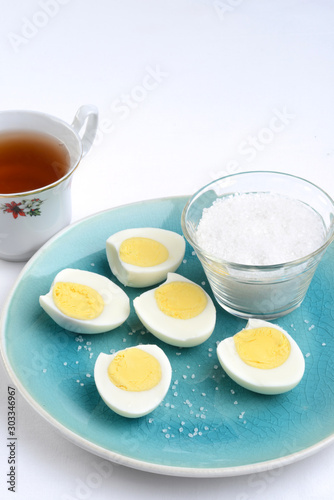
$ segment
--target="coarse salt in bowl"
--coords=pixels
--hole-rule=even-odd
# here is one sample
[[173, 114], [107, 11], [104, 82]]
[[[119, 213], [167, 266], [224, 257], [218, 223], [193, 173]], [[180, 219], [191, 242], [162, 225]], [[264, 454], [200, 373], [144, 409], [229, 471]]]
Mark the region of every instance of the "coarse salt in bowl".
[[183, 211], [181, 221], [184, 235], [195, 251], [203, 267], [217, 302], [227, 311], [239, 317], [250, 318], [275, 319], [292, 311], [302, 303], [317, 266], [327, 248], [334, 238], [334, 202], [323, 190], [304, 179], [287, 174], [265, 171], [233, 174], [216, 180], [201, 189], [190, 198]]

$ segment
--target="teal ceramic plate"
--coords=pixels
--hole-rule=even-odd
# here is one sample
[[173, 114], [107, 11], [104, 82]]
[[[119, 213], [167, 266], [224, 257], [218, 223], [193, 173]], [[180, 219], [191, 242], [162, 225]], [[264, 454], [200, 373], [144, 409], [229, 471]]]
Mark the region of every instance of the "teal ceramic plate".
[[[56, 273], [66, 267], [83, 269], [104, 275], [114, 280], [106, 260], [105, 241], [113, 233], [124, 228], [148, 226], [165, 228], [181, 233], [180, 216], [187, 199], [181, 196], [132, 204], [99, 213], [70, 226], [54, 237], [26, 264], [9, 297], [2, 316], [2, 352], [4, 361], [12, 380], [35, 410], [76, 444], [106, 459], [141, 470], [171, 475], [204, 477], [229, 476], [261, 471], [293, 462], [314, 453], [333, 441], [334, 435], [334, 289], [334, 247], [329, 248], [317, 271], [302, 307], [278, 321], [297, 341], [305, 357], [306, 369], [302, 382], [290, 392], [277, 396], [265, 396], [253, 393], [236, 385], [219, 366], [216, 354], [216, 343], [242, 329], [247, 322], [230, 315], [217, 306], [217, 324], [212, 337], [199, 347], [179, 349], [159, 342], [142, 327], [132, 307], [132, 300], [143, 290], [126, 288], [131, 302], [131, 313], [127, 322], [116, 330], [98, 335], [77, 335], [59, 328], [39, 307], [38, 297], [47, 292]], [[127, 419], [114, 414], [102, 401], [96, 389], [93, 375], [94, 363], [99, 353], [122, 349], [140, 343], [157, 343], [169, 357], [173, 370], [172, 383], [163, 403], [150, 415], [137, 419]], [[177, 272], [202, 285], [211, 294], [203, 270], [191, 248], [187, 246], [185, 258]]]

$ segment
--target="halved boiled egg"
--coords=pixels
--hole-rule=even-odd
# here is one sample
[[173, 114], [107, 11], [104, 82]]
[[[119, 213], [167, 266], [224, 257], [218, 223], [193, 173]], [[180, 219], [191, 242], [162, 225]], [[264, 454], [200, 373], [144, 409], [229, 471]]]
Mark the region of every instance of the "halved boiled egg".
[[235, 335], [220, 342], [217, 348], [217, 355], [221, 365], [230, 378], [245, 388], [258, 393], [271, 395], [283, 393], [292, 389], [299, 383], [303, 376], [305, 368], [305, 362], [302, 352], [293, 338], [283, 329], [277, 325], [258, 319], [250, 319], [245, 328]]
[[139, 318], [148, 331], [161, 340], [169, 344], [180, 347], [189, 347], [199, 345], [208, 339], [214, 330], [216, 319], [216, 311], [213, 303], [209, 295], [198, 285], [186, 278], [176, 273], [168, 273], [167, 279], [163, 284], [156, 288], [145, 292], [134, 299], [133, 304], [136, 312]]
[[141, 417], [153, 411], [163, 400], [170, 386], [172, 372], [169, 360], [163, 351], [157, 345], [137, 345], [117, 352], [111, 355], [100, 353], [96, 361], [94, 371], [95, 384], [102, 399], [112, 410], [120, 415], [130, 418]]
[[121, 283], [127, 286], [136, 287], [147, 287], [158, 283], [164, 280], [169, 272], [175, 271], [181, 263], [185, 253], [185, 241], [182, 236], [172, 231], [158, 228], [134, 228], [120, 231], [109, 237], [106, 243], [106, 249], [107, 257], [111, 270]]
[[39, 303], [48, 315], [62, 328], [78, 333], [86, 333], [95, 334], [111, 330], [122, 324], [128, 317], [130, 313], [130, 307], [129, 298], [121, 288], [104, 276], [87, 271], [76, 269], [64, 269], [57, 274], [52, 284], [49, 292], [45, 295], [40, 296]]

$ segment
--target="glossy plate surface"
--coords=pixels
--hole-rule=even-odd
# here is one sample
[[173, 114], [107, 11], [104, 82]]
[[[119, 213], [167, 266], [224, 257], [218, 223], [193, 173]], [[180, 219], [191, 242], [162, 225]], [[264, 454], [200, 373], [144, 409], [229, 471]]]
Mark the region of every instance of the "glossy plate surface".
[[[264, 470], [293, 462], [314, 453], [333, 441], [334, 437], [334, 285], [334, 245], [329, 248], [318, 268], [306, 298], [300, 308], [275, 322], [291, 333], [305, 355], [306, 369], [302, 382], [293, 390], [280, 396], [265, 396], [253, 393], [240, 387], [225, 375], [218, 362], [216, 354], [216, 343], [245, 327], [246, 321], [232, 316], [217, 306], [217, 324], [212, 337], [199, 347], [179, 349], [160, 342], [142, 327], [133, 309], [132, 301], [144, 289], [132, 289], [121, 285], [130, 297], [131, 313], [126, 323], [114, 331], [96, 335], [76, 335], [57, 326], [39, 306], [38, 297], [48, 291], [55, 275], [63, 268], [69, 267], [87, 270], [104, 275], [119, 284], [112, 275], [106, 259], [105, 242], [111, 234], [122, 229], [134, 227], [159, 227], [181, 233], [180, 219], [187, 197], [176, 197], [136, 203], [99, 213], [70, 226], [50, 240], [24, 267], [8, 299], [2, 315], [1, 338], [3, 360], [13, 381], [30, 404], [65, 436], [78, 445], [102, 457], [127, 466], [151, 472], [181, 476], [211, 477], [239, 475]], [[139, 343], [157, 343], [169, 357], [173, 370], [172, 383], [163, 404], [149, 415], [138, 419], [127, 419], [114, 414], [102, 401], [96, 389], [93, 376], [94, 364], [99, 353], [133, 346]], [[212, 296], [201, 266], [188, 243], [185, 258], [177, 272], [198, 283]]]

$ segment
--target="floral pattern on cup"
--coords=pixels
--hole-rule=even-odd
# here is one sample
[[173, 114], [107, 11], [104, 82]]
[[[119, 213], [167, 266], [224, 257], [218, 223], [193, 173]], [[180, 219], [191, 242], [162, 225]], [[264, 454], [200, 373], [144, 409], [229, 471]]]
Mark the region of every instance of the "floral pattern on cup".
[[41, 215], [40, 207], [43, 202], [44, 201], [38, 198], [33, 198], [35, 199], [27, 200], [23, 199], [21, 202], [17, 203], [13, 201], [9, 203], [1, 204], [0, 208], [4, 213], [8, 213], [13, 215], [14, 219], [16, 219], [20, 216], [37, 216]]

